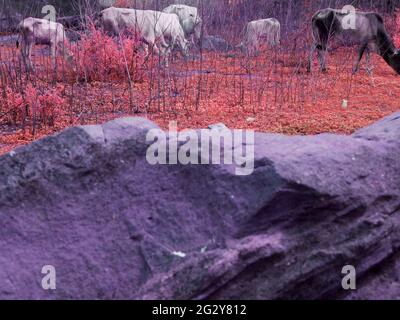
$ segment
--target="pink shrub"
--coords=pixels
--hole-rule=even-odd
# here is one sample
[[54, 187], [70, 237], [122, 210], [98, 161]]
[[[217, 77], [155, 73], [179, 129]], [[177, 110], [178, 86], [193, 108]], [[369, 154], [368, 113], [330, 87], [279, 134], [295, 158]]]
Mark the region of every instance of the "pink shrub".
[[128, 8], [132, 7], [133, 2], [131, 1], [133, 0], [116, 0], [114, 5], [113, 6], [115, 7]]
[[[58, 87], [54, 88], [47, 88], [42, 92], [36, 88], [29, 84], [26, 94], [26, 98], [31, 110], [31, 115], [35, 111], [38, 118], [41, 123], [45, 125], [54, 125], [56, 119], [62, 112], [65, 100], [62, 96], [61, 88]], [[33, 110], [33, 106], [37, 106], [35, 110]]]
[[17, 125], [33, 124], [33, 122], [38, 125], [44, 125], [53, 126], [58, 115], [62, 112], [65, 100], [62, 96], [61, 88], [47, 88], [40, 90], [29, 83], [23, 93], [8, 86], [3, 89], [3, 98], [0, 103], [0, 108], [7, 116], [8, 122]]
[[393, 39], [395, 43], [396, 47], [400, 47], [400, 11], [398, 10], [397, 9], [395, 16], [395, 28], [394, 32]]
[[119, 39], [113, 39], [102, 31], [97, 29], [92, 25], [89, 29], [88, 33], [83, 34], [80, 42], [73, 48], [75, 64], [75, 74], [80, 80], [95, 81], [107, 81], [128, 78], [128, 71], [130, 78], [134, 81], [141, 81], [143, 78], [143, 72], [141, 68], [144, 61], [144, 56], [139, 53], [139, 41], [123, 36]]

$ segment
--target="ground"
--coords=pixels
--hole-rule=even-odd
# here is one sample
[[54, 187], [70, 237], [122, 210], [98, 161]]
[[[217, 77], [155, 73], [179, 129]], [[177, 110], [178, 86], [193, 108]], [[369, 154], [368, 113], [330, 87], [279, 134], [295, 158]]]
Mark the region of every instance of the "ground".
[[[56, 110], [49, 121], [27, 120], [13, 123], [4, 111], [0, 108], [0, 153], [8, 152], [14, 148], [70, 126], [99, 123], [118, 117], [129, 116], [139, 116], [149, 118], [166, 129], [170, 120], [176, 120], [180, 129], [205, 127], [211, 124], [222, 122], [231, 128], [242, 128], [294, 135], [329, 133], [349, 134], [399, 109], [400, 80], [393, 70], [376, 54], [373, 58], [374, 71], [370, 77], [363, 67], [356, 75], [352, 76], [351, 70], [356, 54], [355, 48], [339, 48], [330, 53], [328, 61], [328, 73], [320, 73], [316, 60], [312, 74], [308, 74], [305, 69], [307, 52], [285, 52], [284, 43], [281, 49], [265, 50], [257, 57], [247, 57], [239, 52], [227, 53], [203, 53], [203, 58], [190, 59], [186, 62], [177, 56], [167, 69], [155, 58], [145, 63], [135, 64], [137, 79], [128, 79], [124, 74], [117, 77], [111, 76], [110, 71], [97, 79], [72, 77], [68, 70], [58, 75], [56, 81], [52, 81], [47, 69], [33, 86], [40, 92], [48, 88], [57, 93], [57, 98], [50, 101], [49, 108]], [[9, 44], [0, 44], [1, 61], [10, 61], [18, 55], [18, 51]], [[45, 71], [44, 67], [40, 68], [44, 47], [37, 47], [35, 61], [39, 70]], [[5, 62], [1, 68], [2, 78], [0, 87], [4, 87], [5, 79], [9, 72]], [[51, 94], [45, 93], [43, 97], [47, 98]]]

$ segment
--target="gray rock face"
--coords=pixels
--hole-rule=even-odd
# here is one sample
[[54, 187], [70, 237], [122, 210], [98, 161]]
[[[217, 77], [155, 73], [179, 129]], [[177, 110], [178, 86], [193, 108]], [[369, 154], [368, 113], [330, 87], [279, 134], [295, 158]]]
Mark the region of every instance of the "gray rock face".
[[[255, 135], [255, 169], [253, 175], [235, 176], [234, 165], [150, 165], [145, 158], [149, 144], [146, 140], [147, 131], [158, 127], [142, 118], [126, 118], [113, 121], [101, 126], [76, 127], [18, 149], [0, 158], [0, 299], [242, 299], [395, 298], [400, 296], [398, 258], [400, 239], [400, 130], [400, 112], [350, 136], [322, 135], [311, 137], [291, 137], [260, 133]], [[356, 267], [358, 292], [343, 291], [341, 270], [346, 264]], [[56, 290], [43, 290], [41, 284], [45, 264], [56, 268]]]

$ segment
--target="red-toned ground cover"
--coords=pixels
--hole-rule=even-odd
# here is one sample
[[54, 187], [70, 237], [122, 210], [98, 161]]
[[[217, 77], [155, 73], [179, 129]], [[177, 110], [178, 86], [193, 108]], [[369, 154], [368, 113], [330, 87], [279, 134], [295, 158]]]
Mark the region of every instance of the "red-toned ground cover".
[[375, 54], [372, 61], [375, 67], [372, 77], [363, 69], [353, 77], [350, 70], [356, 55], [355, 48], [340, 48], [331, 53], [328, 60], [330, 70], [325, 74], [319, 72], [316, 60], [312, 75], [306, 72], [307, 51], [301, 50], [286, 50], [288, 43], [275, 50], [264, 50], [258, 57], [247, 57], [238, 52], [226, 54], [216, 53], [204, 53], [201, 59], [184, 61], [178, 54], [167, 69], [156, 56], [145, 62], [142, 55], [138, 53], [135, 41], [124, 38], [124, 51], [120, 48], [119, 43], [93, 30], [90, 36], [84, 36], [81, 42], [71, 47], [74, 57], [73, 68], [60, 59], [57, 75], [53, 72], [48, 58], [40, 54], [41, 47], [36, 48], [35, 63], [37, 67], [36, 74], [29, 76], [21, 71], [17, 50], [12, 45], [3, 45], [0, 49], [1, 68], [0, 73], [0, 153], [8, 152], [15, 147], [75, 125], [100, 123], [114, 118], [133, 115], [147, 117], [166, 129], [170, 120], [177, 120], [179, 129], [205, 127], [213, 123], [222, 122], [232, 128], [249, 128], [262, 131], [290, 134], [314, 134], [326, 132], [349, 134], [399, 109], [400, 78]]

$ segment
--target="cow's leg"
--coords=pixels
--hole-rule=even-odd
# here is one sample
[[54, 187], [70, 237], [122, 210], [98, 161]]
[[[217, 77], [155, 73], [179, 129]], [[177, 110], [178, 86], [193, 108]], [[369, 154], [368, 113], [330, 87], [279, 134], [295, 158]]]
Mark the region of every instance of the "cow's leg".
[[26, 51], [27, 62], [27, 66], [29, 70], [33, 70], [32, 54], [33, 46], [33, 42], [29, 42], [27, 45], [26, 49], [27, 53]]
[[275, 41], [276, 45], [280, 46], [281, 42], [281, 34], [280, 29], [276, 32], [275, 37], [276, 35]]
[[253, 42], [254, 50], [254, 56], [257, 57], [261, 54], [260, 53], [261, 39], [259, 38], [258, 37], [257, 42]]
[[253, 44], [250, 40], [246, 39], [247, 40], [243, 42], [244, 46], [243, 47], [243, 53], [248, 56], [252, 55], [253, 49]]
[[21, 54], [24, 65], [27, 71], [28, 71], [32, 70], [31, 53], [31, 49], [32, 45], [25, 37], [22, 41], [21, 46]]
[[164, 54], [163, 50], [159, 48], [157, 44], [155, 43], [149, 45], [150, 50], [150, 54], [156, 55], [159, 59], [163, 60]]
[[26, 69], [28, 69], [28, 46], [25, 40], [24, 39], [21, 43], [21, 47], [20, 51], [23, 63]]
[[71, 64], [73, 60], [73, 58], [71, 54], [69, 52], [67, 48], [66, 43], [61, 43], [61, 45], [60, 49], [64, 58], [67, 62]]
[[152, 53], [156, 55], [160, 55], [160, 51], [157, 45], [158, 44], [154, 44], [150, 46]]
[[162, 62], [167, 68], [169, 64], [169, 61], [170, 51], [168, 47], [166, 48], [162, 46], [160, 46], [159, 50], [159, 54], [162, 59]]
[[159, 50], [160, 50], [160, 54], [163, 59], [163, 62], [167, 68], [169, 65], [169, 59], [171, 51], [171, 48], [162, 44], [161, 43]]
[[50, 47], [51, 59], [52, 67], [55, 68], [56, 66], [56, 57], [57, 45], [55, 43], [51, 43]]
[[352, 71], [353, 75], [358, 71], [359, 67], [359, 65], [366, 50], [368, 46], [368, 43], [363, 43], [360, 47], [357, 60], [354, 66]]
[[155, 35], [153, 34], [149, 35], [148, 35], [144, 40], [147, 45], [150, 52], [150, 54], [154, 54], [159, 55], [159, 50], [157, 46], [157, 39]]
[[326, 64], [327, 47], [323, 48], [319, 47], [317, 47], [318, 53], [318, 57], [319, 59], [321, 72], [325, 72], [327, 71]]
[[248, 53], [248, 47], [245, 42], [241, 42], [240, 46], [239, 44], [239, 48], [240, 50], [242, 55], [247, 55]]
[[189, 49], [190, 51], [189, 45], [185, 38], [180, 36], [177, 40], [178, 45], [183, 57], [186, 62], [189, 56]]
[[140, 43], [139, 50], [141, 50], [143, 51], [145, 55], [144, 56], [144, 61], [145, 65], [147, 63], [150, 56], [149, 43], [143, 39], [140, 39]]
[[257, 46], [253, 44], [251, 44], [250, 46], [249, 44], [248, 55], [250, 56], [254, 56], [254, 58], [257, 54]]
[[369, 75], [372, 76], [372, 72], [374, 68], [371, 62], [371, 52], [369, 48], [370, 47], [367, 47], [366, 52], [366, 70]]
[[307, 68], [307, 72], [309, 72], [309, 74], [312, 70], [312, 66], [315, 53], [316, 48], [317, 50], [317, 45], [318, 44], [314, 43], [313, 44], [311, 47], [310, 53], [309, 56]]
[[150, 54], [149, 49], [149, 45], [144, 43], [143, 41], [141, 47], [143, 49], [145, 53], [145, 57], [144, 61], [147, 62], [149, 58]]
[[168, 45], [168, 44], [165, 40], [164, 36], [160, 37], [160, 38], [158, 42], [158, 46], [159, 54], [163, 59], [166, 66], [168, 66], [169, 62], [169, 57], [171, 52], [175, 45], [175, 40], [171, 40], [171, 45]]

